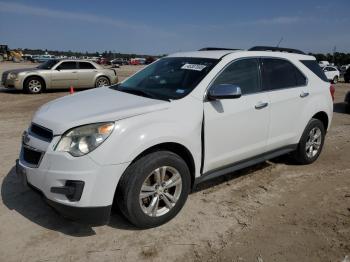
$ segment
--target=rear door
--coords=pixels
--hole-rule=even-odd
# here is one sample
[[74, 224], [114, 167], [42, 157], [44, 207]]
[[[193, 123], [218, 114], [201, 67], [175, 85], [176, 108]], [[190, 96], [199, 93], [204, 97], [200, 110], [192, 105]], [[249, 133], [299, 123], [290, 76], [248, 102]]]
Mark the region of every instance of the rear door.
[[296, 66], [289, 61], [284, 59], [274, 58], [260, 58], [262, 68], [263, 88], [268, 96], [269, 97], [271, 114], [270, 119], [269, 133], [267, 145], [267, 151], [269, 151], [283, 147], [292, 144], [298, 134], [297, 126], [297, 122], [305, 104], [304, 100], [309, 99], [309, 90], [307, 86], [307, 79]]
[[263, 93], [261, 88], [258, 59], [251, 58], [234, 61], [229, 65], [220, 73], [211, 86], [222, 84], [231, 84], [239, 86], [242, 91], [242, 97], [234, 99], [226, 99], [211, 101], [204, 102], [204, 141], [205, 147], [203, 173], [211, 171], [260, 154], [264, 152], [268, 136], [269, 120], [269, 103], [267, 94]]
[[76, 87], [78, 83], [77, 66], [77, 62], [73, 61], [65, 61], [67, 62], [62, 62], [55, 67], [52, 71], [51, 80], [51, 87], [54, 88], [67, 88], [72, 87], [70, 86]]
[[91, 88], [95, 86], [95, 77], [97, 73], [97, 70], [93, 64], [89, 62], [78, 62], [78, 86], [81, 88]]

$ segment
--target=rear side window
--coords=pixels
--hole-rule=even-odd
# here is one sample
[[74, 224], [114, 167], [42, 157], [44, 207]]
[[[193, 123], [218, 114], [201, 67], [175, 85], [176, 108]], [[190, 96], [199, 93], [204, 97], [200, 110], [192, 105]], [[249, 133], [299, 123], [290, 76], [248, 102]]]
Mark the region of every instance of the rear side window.
[[263, 76], [263, 86], [264, 90], [275, 90], [294, 87], [303, 86], [307, 84], [307, 79], [293, 64], [286, 60], [273, 58], [262, 58]]
[[95, 68], [91, 63], [87, 62], [79, 62], [79, 69], [95, 69]]
[[76, 69], [76, 62], [64, 62], [60, 64], [57, 68], [57, 69], [62, 70], [69, 70]]
[[240, 87], [243, 95], [248, 94], [256, 93], [260, 91], [259, 78], [259, 67], [258, 60], [254, 58], [255, 59], [244, 59], [236, 61], [231, 64], [226, 68], [224, 70], [216, 79], [212, 85], [227, 84], [231, 84], [236, 85]]
[[300, 62], [304, 64], [307, 67], [316, 75], [322, 80], [328, 82], [328, 80], [326, 76], [320, 67], [317, 63], [316, 60], [300, 60]]

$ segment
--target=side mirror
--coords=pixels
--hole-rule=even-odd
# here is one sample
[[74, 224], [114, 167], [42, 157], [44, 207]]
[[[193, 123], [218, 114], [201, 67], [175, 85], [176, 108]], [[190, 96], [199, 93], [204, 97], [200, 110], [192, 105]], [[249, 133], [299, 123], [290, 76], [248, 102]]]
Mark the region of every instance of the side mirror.
[[209, 100], [226, 99], [233, 99], [238, 98], [242, 96], [242, 93], [240, 87], [230, 84], [219, 84], [221, 85], [216, 85], [211, 87], [209, 90], [208, 94], [208, 98]]
[[56, 68], [54, 69], [58, 71], [62, 70], [58, 67]]

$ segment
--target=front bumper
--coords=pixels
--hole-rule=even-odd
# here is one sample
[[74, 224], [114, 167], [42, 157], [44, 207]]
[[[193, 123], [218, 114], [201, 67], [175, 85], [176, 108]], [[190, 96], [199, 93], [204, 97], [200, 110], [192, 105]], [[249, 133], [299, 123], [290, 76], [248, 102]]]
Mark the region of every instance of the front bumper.
[[[43, 155], [38, 165], [34, 166], [26, 162], [23, 156], [23, 145], [20, 155], [20, 157], [16, 164], [16, 170], [18, 174], [26, 184], [40, 192], [51, 206], [64, 216], [68, 218], [95, 225], [100, 225], [108, 222], [115, 191], [119, 180], [121, 176], [127, 167], [128, 163], [113, 165], [100, 165], [88, 155], [80, 157], [73, 157], [67, 153], [53, 151], [53, 147], [60, 138], [56, 136], [51, 143], [43, 141], [30, 135], [30, 139], [26, 146], [42, 151]], [[84, 185], [81, 194], [78, 199], [72, 199], [65, 194], [52, 188], [63, 188], [67, 185], [67, 181], [82, 181]]]
[[4, 81], [3, 80], [2, 85], [6, 88], [11, 88], [18, 89], [16, 90], [22, 89], [22, 85], [20, 79], [8, 79]]

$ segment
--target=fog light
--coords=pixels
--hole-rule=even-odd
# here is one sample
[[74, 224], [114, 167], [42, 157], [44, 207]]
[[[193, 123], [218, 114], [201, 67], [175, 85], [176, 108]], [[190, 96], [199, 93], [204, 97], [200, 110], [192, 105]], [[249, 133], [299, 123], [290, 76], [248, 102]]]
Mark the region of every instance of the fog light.
[[84, 186], [84, 182], [82, 181], [67, 180], [64, 187], [52, 187], [50, 190], [52, 193], [61, 194], [66, 196], [68, 200], [72, 201], [79, 201], [81, 198]]

